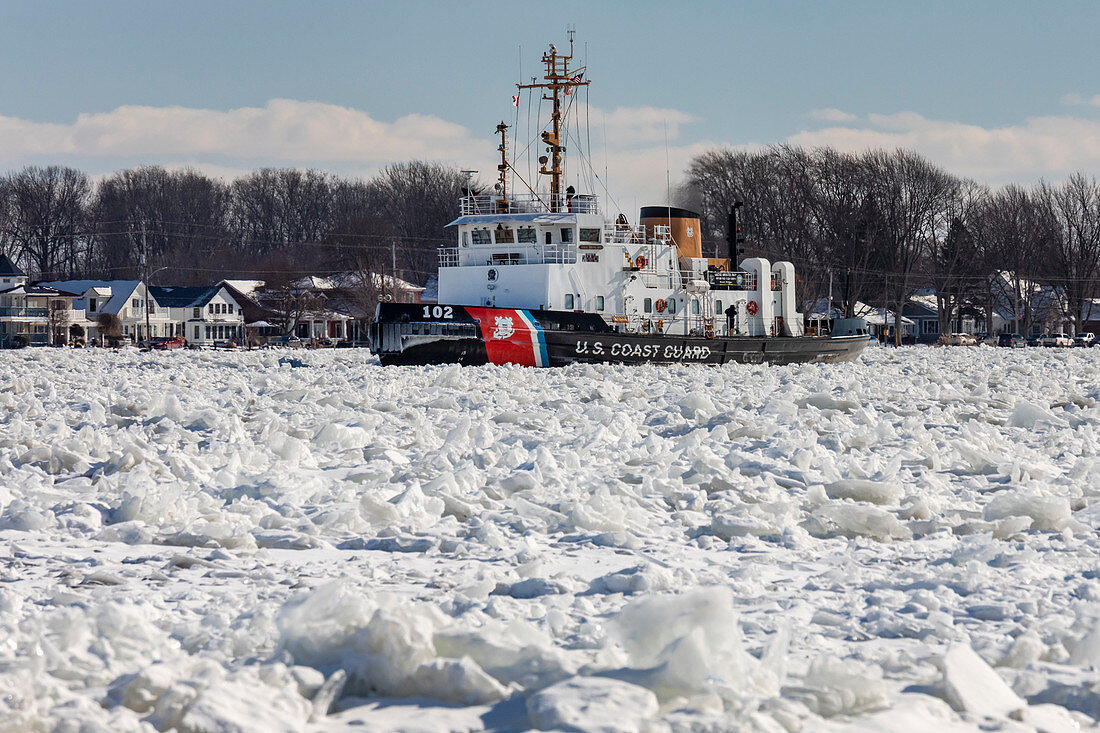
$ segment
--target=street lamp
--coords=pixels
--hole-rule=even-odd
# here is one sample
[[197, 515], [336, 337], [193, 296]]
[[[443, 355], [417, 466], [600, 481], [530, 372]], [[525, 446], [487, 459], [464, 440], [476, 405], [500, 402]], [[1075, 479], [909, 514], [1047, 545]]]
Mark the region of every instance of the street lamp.
[[[167, 266], [163, 266], [151, 272], [146, 271], [143, 285], [145, 289], [145, 312], [146, 338], [149, 348], [151, 348], [150, 305], [152, 302], [152, 297], [149, 291], [149, 284], [151, 277], [164, 270], [171, 268]], [[143, 256], [143, 265], [147, 266], [147, 259]]]

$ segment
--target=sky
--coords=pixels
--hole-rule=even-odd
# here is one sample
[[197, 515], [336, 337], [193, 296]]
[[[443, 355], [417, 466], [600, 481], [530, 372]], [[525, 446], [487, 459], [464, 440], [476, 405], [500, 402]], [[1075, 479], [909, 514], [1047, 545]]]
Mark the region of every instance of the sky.
[[[608, 208], [634, 212], [641, 204], [664, 203], [694, 155], [719, 147], [756, 148], [783, 143], [857, 151], [876, 147], [913, 149], [956, 174], [993, 185], [1061, 180], [1076, 171], [1100, 176], [1100, 55], [1094, 45], [1100, 10], [1098, 2], [939, 2], [612, 2], [557, 0], [554, 4], [482, 2], [205, 2], [28, 2], [0, 0], [0, 171], [50, 164], [74, 165], [97, 177], [135, 165], [189, 166], [229, 179], [268, 165], [316, 168], [347, 176], [370, 176], [393, 162], [424, 158], [480, 171], [483, 182], [495, 176], [496, 123], [518, 121], [511, 100], [517, 79], [530, 80], [548, 43], [568, 48], [567, 27], [575, 27], [577, 61], [588, 65], [589, 94], [575, 96], [575, 112], [587, 111], [587, 130], [571, 148], [569, 172], [581, 187], [611, 196]], [[535, 133], [523, 98], [516, 132], [520, 150]], [[578, 150], [586, 151], [602, 184], [579, 178]]]

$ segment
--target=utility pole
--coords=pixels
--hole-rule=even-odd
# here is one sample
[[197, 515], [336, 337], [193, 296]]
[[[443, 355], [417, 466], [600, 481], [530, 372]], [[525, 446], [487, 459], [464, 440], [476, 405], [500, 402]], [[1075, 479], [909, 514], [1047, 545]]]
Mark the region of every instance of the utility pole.
[[146, 230], [144, 219], [141, 226], [141, 265], [143, 273], [144, 297], [145, 324], [146, 328], [145, 333], [145, 338], [151, 347], [151, 337], [150, 312], [151, 296], [149, 290], [149, 278]]

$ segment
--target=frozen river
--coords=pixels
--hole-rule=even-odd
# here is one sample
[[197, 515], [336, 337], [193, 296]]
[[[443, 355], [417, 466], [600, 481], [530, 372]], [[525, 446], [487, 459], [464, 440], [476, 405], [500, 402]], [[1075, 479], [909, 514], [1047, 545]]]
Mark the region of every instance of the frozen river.
[[1100, 718], [1100, 350], [959, 348], [869, 349], [856, 364], [773, 367], [380, 368], [364, 350], [158, 353], [40, 350], [0, 352], [0, 731], [19, 730], [576, 730], [1076, 730]]

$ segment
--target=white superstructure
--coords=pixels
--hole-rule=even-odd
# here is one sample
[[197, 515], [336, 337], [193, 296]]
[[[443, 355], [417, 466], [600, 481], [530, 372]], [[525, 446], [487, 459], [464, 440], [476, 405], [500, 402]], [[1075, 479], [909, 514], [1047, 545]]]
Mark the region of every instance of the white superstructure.
[[457, 245], [440, 249], [439, 302], [459, 305], [597, 312], [616, 330], [627, 332], [728, 336], [802, 336], [802, 315], [796, 311], [794, 266], [788, 262], [771, 263], [763, 258], [746, 258], [737, 271], [726, 271], [709, 258], [686, 256], [673, 238], [671, 225], [633, 226], [604, 220], [593, 196], [570, 196], [560, 207], [533, 194], [504, 201], [495, 196], [468, 196], [461, 202], [464, 215], [451, 223], [457, 230]]

